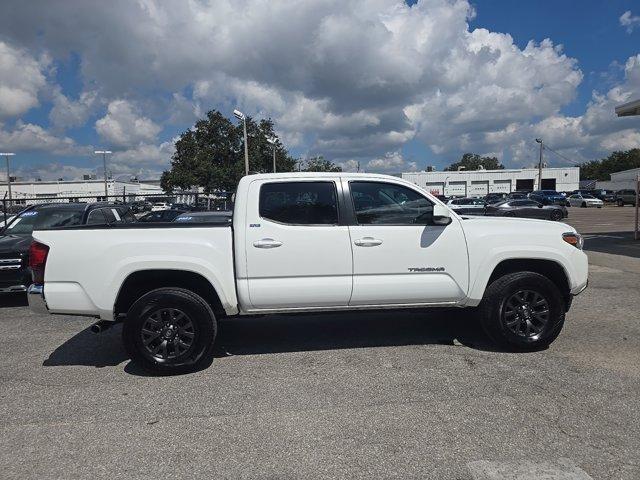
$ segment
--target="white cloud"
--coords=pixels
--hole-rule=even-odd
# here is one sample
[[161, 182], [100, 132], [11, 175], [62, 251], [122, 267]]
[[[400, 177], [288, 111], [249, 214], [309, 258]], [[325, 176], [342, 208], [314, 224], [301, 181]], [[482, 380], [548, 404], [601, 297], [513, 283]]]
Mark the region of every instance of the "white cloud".
[[631, 11], [626, 11], [621, 15], [619, 19], [620, 25], [626, 27], [626, 31], [630, 34], [633, 32], [634, 28], [640, 25], [640, 16], [632, 15]]
[[35, 57], [25, 50], [13, 47], [7, 43], [0, 41], [0, 119], [18, 116], [39, 104], [38, 97], [39, 93], [46, 84], [45, 70], [49, 67], [50, 60], [46, 55], [39, 58]]
[[[630, 133], [634, 120], [615, 120], [611, 106], [638, 92], [636, 56], [627, 62], [624, 82], [605, 93], [595, 93], [584, 114], [568, 117], [561, 112], [575, 97], [583, 76], [578, 64], [549, 39], [520, 48], [509, 34], [469, 28], [475, 11], [467, 0], [422, 0], [410, 7], [402, 0], [317, 0], [304, 2], [249, 0], [213, 0], [209, 2], [159, 1], [63, 2], [52, 9], [45, 0], [15, 3], [0, 16], [2, 35], [21, 47], [11, 58], [25, 58], [31, 74], [11, 111], [22, 112], [38, 103], [38, 93], [46, 83], [47, 62], [30, 53], [45, 44], [56, 60], [73, 53], [79, 55], [85, 93], [73, 99], [54, 93], [50, 121], [59, 130], [86, 123], [96, 109], [108, 104], [106, 114], [95, 123], [96, 130], [107, 146], [121, 149], [116, 165], [135, 170], [139, 161], [158, 167], [167, 158], [160, 144], [161, 123], [189, 124], [211, 107], [229, 112], [236, 106], [250, 115], [273, 118], [283, 140], [310, 155], [318, 154], [349, 167], [360, 161], [368, 170], [397, 171], [414, 167], [397, 153], [408, 140], [419, 139], [437, 153], [456, 159], [462, 151], [492, 152], [514, 164], [529, 162], [535, 149], [531, 139], [540, 134], [572, 158], [584, 159], [635, 143], [636, 136]], [[628, 30], [637, 26], [637, 17], [626, 11], [619, 20]], [[4, 108], [0, 91], [0, 115]], [[22, 89], [23, 81], [11, 87]]]
[[61, 92], [60, 88], [53, 89], [53, 106], [49, 113], [49, 119], [52, 125], [57, 129], [61, 130], [84, 125], [93, 109], [98, 105], [98, 94], [94, 91], [82, 92], [77, 100], [70, 99]]
[[109, 146], [122, 147], [131, 147], [146, 142], [154, 142], [161, 129], [161, 127], [148, 118], [140, 115], [135, 109], [130, 102], [123, 100], [115, 100], [109, 103], [106, 115], [100, 119], [96, 121], [95, 127], [99, 135], [106, 141]]
[[78, 155], [89, 154], [92, 148], [79, 146], [71, 138], [62, 136], [57, 136], [38, 125], [18, 121], [13, 129], [9, 130], [0, 129], [0, 144], [6, 150], [16, 152], [46, 152], [52, 155]]

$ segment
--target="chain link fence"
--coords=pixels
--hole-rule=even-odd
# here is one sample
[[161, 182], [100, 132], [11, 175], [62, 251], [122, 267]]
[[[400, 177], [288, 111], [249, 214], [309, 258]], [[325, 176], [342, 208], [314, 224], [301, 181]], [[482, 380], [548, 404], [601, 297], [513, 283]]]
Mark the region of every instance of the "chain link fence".
[[227, 211], [233, 208], [232, 192], [217, 192], [213, 194], [204, 194], [199, 192], [181, 191], [169, 194], [161, 193], [125, 193], [114, 195], [79, 195], [63, 196], [37, 195], [33, 197], [24, 197], [20, 196], [9, 198], [6, 192], [2, 200], [2, 220], [6, 223], [7, 218], [16, 214], [28, 207], [35, 205], [58, 203], [62, 204], [69, 203], [85, 203], [110, 202], [129, 205], [136, 214], [151, 211], [153, 205], [158, 203], [167, 204], [169, 209], [172, 205], [178, 209], [197, 211]]

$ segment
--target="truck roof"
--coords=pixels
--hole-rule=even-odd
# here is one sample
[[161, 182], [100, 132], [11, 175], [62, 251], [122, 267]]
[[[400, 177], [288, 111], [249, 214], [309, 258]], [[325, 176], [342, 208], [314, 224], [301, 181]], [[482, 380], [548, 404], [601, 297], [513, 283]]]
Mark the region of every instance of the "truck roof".
[[319, 177], [336, 178], [376, 178], [399, 181], [406, 183], [408, 182], [399, 177], [389, 175], [370, 173], [340, 172], [283, 172], [281, 173], [267, 173], [251, 174], [242, 178], [259, 179], [295, 178], [315, 178]]

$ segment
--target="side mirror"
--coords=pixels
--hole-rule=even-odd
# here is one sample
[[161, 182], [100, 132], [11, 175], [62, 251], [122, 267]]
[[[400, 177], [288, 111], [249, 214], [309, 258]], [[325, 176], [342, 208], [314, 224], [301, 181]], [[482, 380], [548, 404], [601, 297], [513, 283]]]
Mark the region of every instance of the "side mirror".
[[433, 215], [432, 220], [434, 225], [439, 225], [444, 226], [450, 224], [452, 220], [451, 218], [449, 209], [443, 205], [435, 204], [433, 207]]

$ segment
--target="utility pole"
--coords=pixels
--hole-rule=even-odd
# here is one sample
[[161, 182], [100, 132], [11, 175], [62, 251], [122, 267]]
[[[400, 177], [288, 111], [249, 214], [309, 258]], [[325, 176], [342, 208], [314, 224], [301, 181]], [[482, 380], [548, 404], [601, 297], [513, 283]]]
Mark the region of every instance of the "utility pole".
[[105, 197], [105, 201], [107, 200], [108, 194], [107, 172], [106, 163], [106, 156], [107, 154], [111, 154], [113, 152], [106, 150], [97, 150], [93, 153], [98, 155], [101, 154], [103, 159], [104, 182]]
[[6, 159], [7, 182], [8, 191], [9, 203], [10, 204], [11, 204], [12, 198], [11, 183], [10, 168], [10, 161], [9, 157], [13, 156], [16, 154], [14, 153], [4, 152], [6, 153], [0, 153], [0, 156], [4, 156]]
[[542, 179], [543, 157], [543, 151], [544, 147], [543, 140], [538, 138], [535, 138], [536, 142], [540, 144], [539, 157], [539, 163], [538, 167], [539, 173], [539, 179], [538, 190], [542, 190]]
[[233, 111], [234, 116], [243, 122], [244, 147], [245, 161], [245, 175], [248, 175], [249, 171], [248, 143], [247, 137], [246, 118], [245, 114], [237, 110]]
[[267, 137], [266, 139], [268, 143], [272, 145], [273, 149], [273, 173], [276, 173], [276, 147], [277, 139], [274, 137]]

